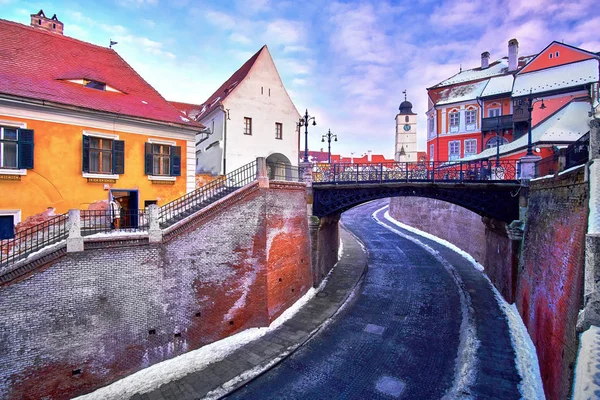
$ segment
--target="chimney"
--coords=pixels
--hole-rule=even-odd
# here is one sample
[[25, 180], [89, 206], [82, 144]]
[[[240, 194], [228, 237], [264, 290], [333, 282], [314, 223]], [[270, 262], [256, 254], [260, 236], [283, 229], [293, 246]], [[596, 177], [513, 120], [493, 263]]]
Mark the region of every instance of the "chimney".
[[508, 45], [508, 71], [511, 72], [517, 70], [518, 66], [518, 48], [519, 44], [517, 40], [517, 39], [512, 38], [514, 39], [509, 40]]
[[42, 9], [36, 14], [31, 14], [31, 26], [36, 28], [55, 33], [63, 35], [63, 23], [58, 20], [55, 13], [51, 18], [47, 18]]
[[488, 68], [489, 64], [490, 53], [486, 51], [481, 54], [481, 69], [485, 69]]
[[371, 155], [372, 151], [370, 150], [368, 150], [367, 153], [367, 161], [370, 162], [372, 161], [372, 153]]

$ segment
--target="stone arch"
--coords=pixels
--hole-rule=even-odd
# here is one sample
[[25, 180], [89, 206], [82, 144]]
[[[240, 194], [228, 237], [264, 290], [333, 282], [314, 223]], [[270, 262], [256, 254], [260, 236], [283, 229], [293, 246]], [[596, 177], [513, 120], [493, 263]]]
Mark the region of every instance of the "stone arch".
[[278, 153], [273, 153], [266, 158], [267, 170], [267, 175], [270, 180], [291, 180], [297, 176], [297, 171], [292, 171], [292, 165], [289, 159], [284, 154]]

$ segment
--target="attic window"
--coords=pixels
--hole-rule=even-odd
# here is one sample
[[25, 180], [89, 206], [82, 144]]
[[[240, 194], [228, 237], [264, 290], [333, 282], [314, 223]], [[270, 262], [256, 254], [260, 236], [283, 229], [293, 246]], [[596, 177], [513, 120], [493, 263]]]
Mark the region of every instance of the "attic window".
[[84, 86], [90, 88], [98, 90], [106, 91], [106, 85], [107, 84], [96, 81], [90, 80], [84, 80]]

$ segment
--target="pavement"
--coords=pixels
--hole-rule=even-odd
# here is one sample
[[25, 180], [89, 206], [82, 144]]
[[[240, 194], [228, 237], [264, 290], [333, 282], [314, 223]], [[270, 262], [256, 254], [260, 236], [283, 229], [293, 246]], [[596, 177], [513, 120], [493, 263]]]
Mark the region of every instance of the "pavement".
[[202, 370], [191, 373], [179, 380], [166, 384], [151, 392], [133, 395], [131, 400], [181, 400], [206, 398], [210, 399], [222, 397], [236, 390], [282, 361], [314, 336], [339, 310], [359, 283], [367, 269], [367, 256], [358, 241], [346, 230], [340, 229], [343, 246], [343, 254], [336, 266], [332, 271], [324, 287], [300, 310], [277, 329], [268, 333], [264, 336], [237, 349], [220, 361], [211, 364]]

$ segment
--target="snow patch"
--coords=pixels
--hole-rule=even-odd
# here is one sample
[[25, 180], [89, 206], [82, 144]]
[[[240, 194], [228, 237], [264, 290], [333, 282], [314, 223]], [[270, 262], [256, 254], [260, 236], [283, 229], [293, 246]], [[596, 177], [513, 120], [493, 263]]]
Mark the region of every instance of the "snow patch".
[[580, 165], [576, 166], [567, 169], [563, 171], [558, 174], [559, 176], [570, 172], [581, 168], [585, 167], [585, 164]]
[[600, 375], [600, 328], [596, 326], [592, 326], [582, 334], [580, 340], [580, 347], [577, 360], [574, 380], [573, 395], [573, 399], [586, 399], [597, 398], [597, 394], [600, 389], [600, 380], [597, 379]]

